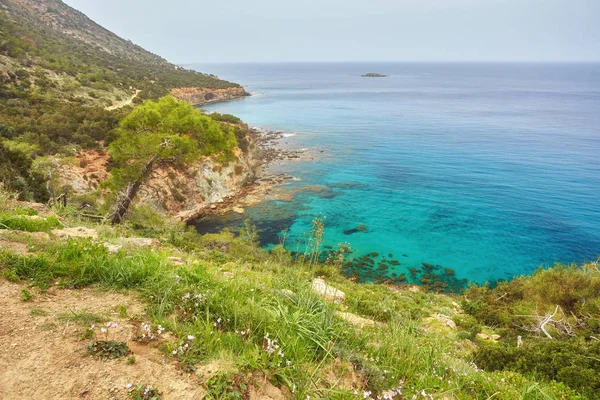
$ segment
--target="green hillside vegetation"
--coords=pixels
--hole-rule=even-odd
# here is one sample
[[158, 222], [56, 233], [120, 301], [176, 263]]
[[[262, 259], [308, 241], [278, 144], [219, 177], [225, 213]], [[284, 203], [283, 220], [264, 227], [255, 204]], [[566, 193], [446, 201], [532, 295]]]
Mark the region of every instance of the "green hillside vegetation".
[[491, 326], [503, 337], [500, 345], [482, 345], [475, 353], [476, 363], [487, 370], [510, 370], [532, 375], [540, 379], [561, 381], [593, 399], [600, 398], [600, 270], [597, 262], [582, 266], [572, 265], [559, 265], [547, 270], [540, 269], [531, 276], [519, 277], [507, 282], [502, 282], [492, 290], [487, 286], [469, 288], [464, 294], [463, 307], [470, 316], [461, 320], [463, 326], [471, 329], [472, 335], [484, 325]]
[[[45, 0], [40, 2], [7, 0], [0, 9], [0, 152], [3, 156], [0, 162], [0, 178], [7, 186], [20, 192], [21, 198], [47, 202], [49, 197], [44, 180], [31, 169], [32, 161], [39, 157], [55, 155], [59, 157], [72, 156], [78, 149], [101, 148], [111, 142], [121, 119], [132, 110], [129, 106], [110, 111], [105, 108], [121, 101], [132, 98], [135, 105], [147, 99], [157, 99], [167, 94], [171, 88], [184, 87], [226, 88], [239, 85], [176, 66], [122, 39], [98, 26], [86, 17], [57, 0]], [[77, 34], [67, 34], [56, 27], [62, 23]], [[96, 39], [98, 43], [82, 40], [87, 35]]]
[[[152, 330], [160, 326], [175, 336], [158, 339], [166, 357], [176, 361], [182, 370], [191, 372], [211, 361], [230, 366], [203, 382], [209, 398], [246, 398], [251, 373], [261, 371], [274, 385], [288, 389], [292, 398], [391, 398], [504, 399], [598, 399], [599, 353], [599, 273], [596, 265], [560, 266], [501, 284], [497, 288], [471, 287], [464, 296], [427, 293], [385, 285], [353, 283], [339, 272], [345, 256], [331, 258], [329, 264], [317, 264], [320, 230], [309, 234], [302, 254], [296, 258], [280, 247], [270, 252], [258, 248], [255, 230], [248, 224], [238, 238], [228, 232], [201, 236], [183, 225], [174, 224], [159, 217], [136, 219], [135, 210], [126, 223], [117, 227], [98, 225], [74, 217], [74, 209], [58, 209], [62, 226], [87, 226], [97, 231], [99, 239], [79, 238], [38, 240], [18, 231], [44, 230], [56, 223], [40, 224], [40, 217], [31, 219], [32, 224], [11, 225], [10, 240], [27, 243], [32, 253], [27, 255], [6, 251], [0, 253], [0, 268], [3, 278], [43, 290], [55, 285], [67, 291], [94, 285], [102, 290], [136, 290], [144, 297]], [[149, 235], [162, 243], [160, 249], [125, 247], [111, 253], [103, 243], [118, 244], [127, 236]], [[34, 211], [16, 203], [2, 211], [2, 221], [18, 217], [26, 221]], [[345, 294], [343, 299], [334, 296], [324, 297], [310, 287], [316, 277]], [[553, 339], [535, 329], [541, 319], [522, 315], [550, 316], [557, 304], [565, 314], [555, 314], [545, 328]], [[498, 343], [488, 337], [496, 333], [502, 336]], [[103, 344], [92, 342], [91, 348], [98, 350]], [[522, 345], [517, 347], [517, 335], [521, 336]], [[320, 221], [316, 221], [317, 230], [323, 229]]]
[[116, 138], [111, 144], [109, 149], [114, 163], [111, 180], [107, 184], [117, 189], [125, 189], [124, 194], [111, 218], [113, 223], [121, 223], [125, 215], [141, 187], [157, 168], [167, 165], [177, 165], [184, 166], [201, 156], [217, 156], [218, 160], [225, 162], [234, 159], [233, 150], [238, 145], [232, 128], [223, 125], [183, 101], [179, 101], [169, 95], [156, 102], [150, 100], [137, 107], [121, 121]]

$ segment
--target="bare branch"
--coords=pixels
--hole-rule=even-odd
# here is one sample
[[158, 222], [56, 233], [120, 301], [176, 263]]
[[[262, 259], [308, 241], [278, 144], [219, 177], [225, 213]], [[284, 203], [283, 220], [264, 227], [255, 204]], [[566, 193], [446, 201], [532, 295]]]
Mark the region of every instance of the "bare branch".
[[494, 300], [494, 301], [498, 301], [507, 296], [509, 294], [508, 292], [504, 294]]
[[559, 309], [559, 306], [557, 305], [553, 314], [547, 317], [546, 318], [540, 325], [540, 329], [549, 339], [553, 339], [551, 335], [545, 330], [545, 327], [552, 319], [557, 313]]

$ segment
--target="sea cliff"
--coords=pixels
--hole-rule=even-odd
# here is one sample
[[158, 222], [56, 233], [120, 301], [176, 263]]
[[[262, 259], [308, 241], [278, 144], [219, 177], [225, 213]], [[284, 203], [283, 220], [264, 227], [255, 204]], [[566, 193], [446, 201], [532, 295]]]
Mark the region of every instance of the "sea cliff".
[[[157, 169], [139, 192], [136, 204], [146, 206], [174, 220], [188, 222], [206, 215], [233, 212], [244, 213], [244, 207], [256, 204], [272, 193], [272, 187], [282, 183], [290, 177], [270, 173], [266, 168], [270, 162], [285, 160], [301, 161], [313, 156], [310, 152], [284, 149], [277, 145], [282, 136], [281, 132], [271, 132], [248, 128], [246, 124], [241, 123], [237, 126], [245, 131], [248, 142], [243, 151], [239, 148], [235, 149], [233, 159], [228, 162], [222, 162], [213, 157], [204, 157], [184, 167], [166, 166]], [[81, 198], [89, 197], [91, 192], [97, 194], [99, 203], [103, 202], [102, 184], [110, 178], [109, 154], [100, 150], [82, 150], [71, 159], [56, 159], [58, 187], [63, 188], [70, 198], [74, 196]]]
[[232, 100], [242, 98], [250, 95], [243, 87], [214, 88], [185, 87], [173, 89], [169, 92], [175, 97], [188, 102], [196, 106], [212, 103]]

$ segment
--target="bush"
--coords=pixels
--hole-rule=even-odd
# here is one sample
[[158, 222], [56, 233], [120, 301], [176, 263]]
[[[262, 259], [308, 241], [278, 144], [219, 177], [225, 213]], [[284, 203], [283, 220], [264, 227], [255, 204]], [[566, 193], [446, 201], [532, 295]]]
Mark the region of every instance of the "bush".
[[208, 379], [206, 383], [207, 392], [205, 398], [208, 399], [233, 400], [242, 400], [247, 398], [249, 394], [248, 388], [245, 382], [245, 376], [240, 373], [234, 373], [218, 372]]
[[8, 214], [6, 213], [0, 213], [0, 229], [8, 229], [31, 232], [44, 232], [48, 233], [53, 229], [62, 227], [62, 223], [54, 216], [44, 218], [37, 216]]
[[528, 339], [523, 347], [519, 348], [500, 345], [483, 345], [475, 353], [476, 364], [487, 371], [509, 370], [535, 376], [536, 378], [551, 381], [559, 381], [587, 396], [591, 399], [600, 399], [600, 361], [600, 342], [570, 341], [563, 341], [539, 339]]
[[213, 120], [221, 122], [225, 122], [233, 124], [238, 124], [243, 123], [241, 119], [230, 114], [222, 114], [215, 112], [212, 113], [208, 115], [213, 119]]

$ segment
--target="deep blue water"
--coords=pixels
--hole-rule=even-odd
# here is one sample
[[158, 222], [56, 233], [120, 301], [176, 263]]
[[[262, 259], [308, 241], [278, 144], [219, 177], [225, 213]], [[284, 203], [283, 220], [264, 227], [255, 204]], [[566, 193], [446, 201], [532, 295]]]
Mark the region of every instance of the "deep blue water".
[[[596, 259], [600, 254], [600, 64], [439, 64], [399, 63], [371, 64], [257, 64], [197, 65], [193, 67], [242, 84], [255, 95], [242, 100], [212, 105], [206, 109], [234, 114], [252, 125], [296, 134], [284, 140], [292, 147], [316, 147], [325, 151], [319, 160], [273, 167], [302, 179], [294, 186], [325, 185], [332, 191], [297, 190], [293, 201], [264, 204], [248, 210], [251, 219], [260, 228], [265, 246], [278, 240], [276, 236], [283, 228], [289, 228], [287, 246], [295, 251], [297, 240], [310, 230], [312, 219], [320, 213], [326, 216], [326, 244], [336, 247], [338, 242], [349, 242], [356, 257], [368, 252], [389, 253], [402, 263], [392, 269], [399, 274], [424, 262], [454, 269], [457, 277], [479, 282], [514, 277], [557, 262], [579, 262]], [[361, 78], [366, 71], [390, 74], [388, 78]], [[368, 231], [344, 234], [358, 225], [365, 225]], [[222, 223], [237, 226], [242, 219], [233, 217]]]

